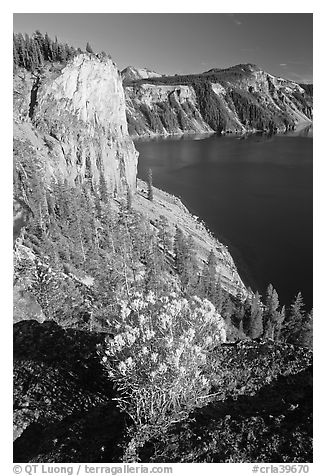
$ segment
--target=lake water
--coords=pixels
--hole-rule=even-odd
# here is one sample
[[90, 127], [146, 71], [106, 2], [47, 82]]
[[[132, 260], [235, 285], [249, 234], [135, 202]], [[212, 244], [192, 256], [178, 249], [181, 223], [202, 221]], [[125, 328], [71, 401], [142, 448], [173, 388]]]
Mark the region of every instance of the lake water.
[[298, 135], [278, 135], [271, 138], [251, 136], [244, 140], [233, 136], [187, 137], [135, 141], [135, 145], [139, 152], [138, 176], [145, 180], [148, 169], [152, 168], [154, 185], [180, 197], [191, 212], [200, 217], [220, 241], [228, 246], [244, 282], [254, 290], [264, 293], [268, 284], [272, 283], [278, 292], [281, 303], [288, 305], [300, 289], [308, 308], [312, 307], [313, 284], [312, 265], [313, 251], [312, 216], [313, 196], [313, 174], [312, 137], [305, 131]]

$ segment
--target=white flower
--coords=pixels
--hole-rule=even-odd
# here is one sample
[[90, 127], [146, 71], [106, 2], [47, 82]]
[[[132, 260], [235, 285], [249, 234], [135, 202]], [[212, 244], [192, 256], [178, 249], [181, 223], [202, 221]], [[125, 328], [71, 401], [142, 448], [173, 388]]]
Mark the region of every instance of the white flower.
[[213, 338], [211, 336], [207, 336], [206, 339], [206, 345], [211, 345], [213, 341]]
[[142, 353], [143, 355], [147, 355], [149, 352], [148, 348], [145, 346], [143, 346], [142, 349]]
[[165, 373], [167, 371], [167, 367], [166, 364], [162, 363], [161, 363], [158, 368], [158, 372], [161, 373]]
[[165, 313], [163, 313], [159, 315], [159, 320], [163, 328], [163, 329], [167, 330], [166, 329], [171, 326], [172, 322], [172, 316]]
[[202, 383], [204, 386], [208, 386], [209, 382], [207, 378], [203, 376], [202, 379]]
[[125, 346], [125, 342], [121, 335], [119, 334], [114, 337], [114, 344], [115, 348], [119, 351]]
[[132, 333], [128, 332], [129, 333], [126, 333], [125, 337], [128, 344], [130, 346], [134, 344], [136, 340], [136, 336]]
[[126, 366], [128, 367], [132, 367], [136, 364], [133, 361], [132, 357], [128, 357], [125, 362]]
[[157, 362], [158, 357], [158, 353], [152, 353], [151, 355], [151, 359], [154, 363]]
[[128, 308], [125, 302], [122, 302], [120, 305], [120, 310], [122, 319], [126, 319], [130, 314], [131, 313], [131, 309]]
[[200, 347], [196, 345], [193, 347], [193, 349], [194, 353], [198, 356], [199, 354], [200, 356], [202, 352]]
[[189, 339], [192, 340], [193, 340], [194, 336], [195, 338], [196, 333], [194, 329], [190, 329], [188, 332]]
[[151, 330], [146, 330], [144, 334], [145, 334], [146, 339], [149, 340], [155, 336], [155, 332]]
[[151, 291], [150, 290], [146, 297], [147, 302], [152, 303], [150, 304], [155, 304], [156, 300], [155, 302], [155, 296], [153, 292]]
[[173, 346], [173, 339], [170, 337], [166, 337], [164, 340], [167, 348], [169, 349], [170, 348]]
[[140, 316], [139, 314], [139, 322], [141, 326], [143, 326], [146, 320], [145, 316], [141, 314]]
[[127, 367], [125, 363], [124, 362], [120, 362], [118, 366], [118, 369], [122, 375], [125, 375], [127, 370]]

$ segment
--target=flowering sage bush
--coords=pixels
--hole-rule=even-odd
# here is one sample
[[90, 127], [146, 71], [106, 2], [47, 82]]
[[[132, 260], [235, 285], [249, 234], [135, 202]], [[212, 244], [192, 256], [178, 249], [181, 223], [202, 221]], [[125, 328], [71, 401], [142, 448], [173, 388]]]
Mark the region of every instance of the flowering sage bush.
[[137, 292], [128, 302], [120, 302], [120, 314], [113, 324], [113, 338], [108, 336], [104, 347], [102, 359], [107, 369], [109, 377], [115, 382], [119, 392], [118, 403], [119, 407], [128, 413], [136, 425], [165, 425], [176, 419], [184, 418], [197, 403], [199, 399], [208, 395], [210, 384], [205, 372], [207, 354], [219, 343], [226, 340], [226, 331], [224, 321], [209, 301], [196, 297], [185, 299], [173, 293], [157, 298], [152, 292], [145, 294]]

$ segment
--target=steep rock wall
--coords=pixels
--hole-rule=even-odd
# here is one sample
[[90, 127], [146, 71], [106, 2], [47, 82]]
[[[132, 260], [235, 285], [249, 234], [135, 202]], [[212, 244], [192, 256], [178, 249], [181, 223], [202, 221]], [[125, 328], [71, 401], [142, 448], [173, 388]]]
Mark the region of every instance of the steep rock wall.
[[131, 66], [128, 66], [128, 67], [121, 71], [121, 74], [123, 81], [133, 81], [133, 80], [149, 78], [154, 77], [161, 77], [161, 74], [155, 72], [147, 68], [135, 68]]
[[254, 65], [238, 65], [226, 70], [214, 70], [198, 75], [140, 79], [124, 82], [126, 96], [128, 125], [130, 134], [134, 136], [216, 132], [223, 133], [240, 133], [253, 130], [282, 131], [295, 128], [298, 123], [312, 121], [312, 98], [305, 89], [295, 82], [273, 76]]
[[137, 160], [138, 154], [128, 134], [125, 107], [125, 99], [120, 75], [114, 63], [109, 59], [99, 59], [93, 55], [81, 54], [63, 68], [50, 68], [35, 76], [25, 72], [20, 76], [16, 76], [14, 84], [15, 97], [14, 108], [15, 127], [14, 132], [15, 137], [32, 143], [46, 163], [48, 177], [60, 177], [76, 183], [89, 179], [94, 183], [98, 182], [102, 173], [111, 192], [122, 192], [128, 187], [133, 191], [136, 186]]
[[132, 136], [153, 135], [157, 134], [164, 135], [171, 134], [215, 132], [204, 120], [198, 107], [196, 94], [194, 88], [190, 85], [169, 85], [141, 84], [138, 86], [133, 87], [125, 86], [126, 98], [126, 109], [129, 131]]

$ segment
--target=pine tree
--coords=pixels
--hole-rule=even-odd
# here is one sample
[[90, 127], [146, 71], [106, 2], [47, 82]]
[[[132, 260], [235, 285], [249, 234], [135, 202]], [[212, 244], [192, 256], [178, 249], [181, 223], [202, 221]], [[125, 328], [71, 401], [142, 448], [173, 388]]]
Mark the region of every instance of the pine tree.
[[282, 334], [283, 338], [288, 342], [293, 343], [297, 343], [301, 340], [301, 335], [306, 319], [304, 308], [304, 304], [301, 292], [299, 292], [292, 303], [289, 311], [284, 323]]
[[165, 263], [164, 256], [159, 247], [157, 241], [154, 236], [151, 241], [146, 260], [145, 283], [144, 282], [146, 291], [153, 291], [156, 295], [160, 293], [163, 289], [164, 285], [164, 279]]
[[311, 312], [307, 314], [303, 322], [303, 323], [300, 334], [298, 336], [297, 340], [297, 344], [304, 347], [308, 347], [310, 349], [314, 348], [313, 347], [313, 312], [311, 309]]
[[197, 263], [195, 257], [196, 253], [195, 248], [196, 250], [194, 239], [192, 235], [188, 235], [187, 239], [185, 240], [184, 249], [184, 268], [183, 272], [180, 277], [181, 283], [185, 290], [186, 289], [188, 293], [192, 294], [196, 289], [198, 285], [198, 268]]
[[224, 302], [225, 299], [223, 290], [222, 283], [221, 273], [219, 273], [218, 276], [216, 284], [216, 295], [214, 304], [217, 310], [221, 313], [223, 308]]
[[60, 61], [59, 56], [59, 45], [58, 41], [57, 36], [55, 36], [55, 40], [52, 45], [53, 56], [53, 60], [56, 61]]
[[18, 51], [17, 44], [15, 36], [14, 35], [13, 42], [13, 62], [15, 66], [19, 66], [19, 56]]
[[161, 214], [160, 219], [158, 225], [159, 230], [158, 231], [158, 237], [165, 253], [168, 253], [172, 251], [172, 237], [168, 227], [168, 221], [166, 217], [162, 215]]
[[62, 62], [66, 62], [67, 58], [67, 53], [65, 48], [63, 44], [59, 43], [58, 46], [58, 51], [57, 53], [58, 57], [58, 61]]
[[264, 329], [264, 337], [274, 339], [275, 326], [279, 321], [280, 317], [277, 311], [279, 304], [278, 295], [276, 291], [271, 284], [269, 284], [266, 292], [266, 296], [265, 309], [263, 317]]
[[108, 190], [107, 183], [104, 176], [103, 172], [101, 170], [99, 178], [99, 192], [101, 200], [106, 204], [108, 204], [109, 200], [109, 195]]
[[202, 277], [201, 282], [202, 280], [202, 288], [205, 296], [215, 304], [217, 293], [217, 286], [216, 271], [217, 261], [216, 256], [212, 248], [208, 256], [207, 263], [203, 265]]
[[94, 54], [94, 52], [89, 42], [87, 42], [86, 47], [86, 52], [91, 53], [89, 54]]
[[39, 30], [36, 30], [34, 33], [32, 38], [34, 43], [37, 45], [42, 59], [46, 57], [45, 44], [44, 38], [42, 34]]
[[153, 190], [152, 175], [152, 171], [150, 168], [148, 171], [147, 184], [148, 190], [147, 194], [147, 198], [151, 201], [153, 201]]
[[13, 40], [14, 44], [13, 52], [14, 58], [14, 64], [18, 66], [23, 67], [31, 71], [43, 65], [44, 61], [66, 61], [75, 55], [78, 51], [73, 47], [66, 44], [59, 43], [56, 37], [55, 42], [53, 42], [49, 37], [47, 33], [44, 35], [37, 29], [32, 36], [19, 34], [14, 34]]
[[127, 189], [127, 201], [126, 199], [127, 206], [127, 210], [130, 211], [132, 210], [132, 197], [133, 199], [132, 194], [129, 186]]
[[52, 41], [49, 36], [48, 33], [46, 33], [44, 39], [44, 44], [45, 52], [46, 54], [45, 59], [49, 61], [52, 61], [54, 57], [53, 52]]
[[185, 258], [184, 241], [184, 235], [182, 231], [179, 227], [177, 227], [174, 239], [174, 245], [175, 263], [177, 272], [180, 274], [183, 272]]
[[281, 335], [283, 324], [285, 320], [286, 313], [285, 312], [285, 306], [283, 306], [280, 311], [277, 312], [275, 318], [275, 319], [274, 340], [278, 341], [282, 340], [282, 336]]
[[249, 337], [254, 339], [260, 337], [263, 333], [263, 312], [258, 291], [257, 291], [252, 299], [250, 313], [249, 328], [247, 333]]

